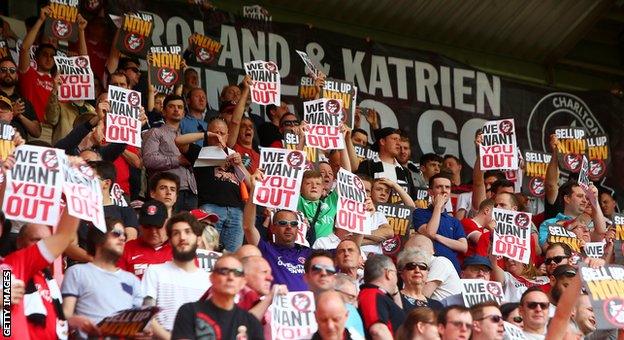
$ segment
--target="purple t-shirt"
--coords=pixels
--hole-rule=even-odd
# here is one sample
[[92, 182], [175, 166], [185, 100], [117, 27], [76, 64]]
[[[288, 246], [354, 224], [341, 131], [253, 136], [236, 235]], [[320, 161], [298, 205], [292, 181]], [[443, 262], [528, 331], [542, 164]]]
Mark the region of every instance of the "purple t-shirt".
[[304, 263], [306, 259], [310, 254], [312, 250], [310, 248], [298, 245], [292, 248], [285, 247], [271, 243], [261, 239], [258, 244], [260, 250], [264, 257], [269, 263], [272, 269], [272, 274], [274, 278], [273, 284], [284, 284], [288, 286], [289, 291], [304, 291], [309, 289], [303, 278], [304, 272]]

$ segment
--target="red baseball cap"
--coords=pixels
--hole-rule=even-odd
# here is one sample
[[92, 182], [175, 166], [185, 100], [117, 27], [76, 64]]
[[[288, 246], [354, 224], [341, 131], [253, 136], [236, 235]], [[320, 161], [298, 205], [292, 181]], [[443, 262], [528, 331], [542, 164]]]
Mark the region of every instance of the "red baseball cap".
[[206, 219], [213, 224], [217, 223], [219, 220], [219, 216], [215, 214], [210, 212], [206, 212], [205, 210], [199, 209], [195, 209], [190, 211], [191, 214], [199, 221]]

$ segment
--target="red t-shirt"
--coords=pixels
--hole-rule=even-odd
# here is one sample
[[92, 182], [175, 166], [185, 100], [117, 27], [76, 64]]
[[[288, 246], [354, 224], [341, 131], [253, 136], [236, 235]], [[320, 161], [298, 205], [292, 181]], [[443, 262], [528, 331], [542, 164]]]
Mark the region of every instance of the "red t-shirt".
[[33, 281], [37, 290], [41, 296], [42, 301], [47, 312], [46, 322], [44, 327], [29, 322], [28, 325], [29, 334], [31, 339], [35, 339], [54, 340], [58, 339], [57, 332], [57, 315], [47, 282], [41, 272], [37, 272], [33, 279]]
[[469, 235], [474, 232], [489, 232], [488, 230], [484, 230], [484, 228], [476, 223], [473, 219], [469, 218], [465, 218], [461, 220], [461, 221], [466, 237], [468, 240], [468, 248], [466, 254], [458, 253], [458, 257], [461, 264], [465, 258], [476, 254], [477, 245], [479, 240], [477, 240], [477, 243], [474, 243], [469, 240]]
[[246, 164], [246, 159], [249, 159], [250, 163], [246, 167], [250, 174], [253, 174], [259, 166], [260, 154], [251, 148], [247, 148], [237, 143], [233, 149], [241, 155], [241, 159], [243, 160], [243, 164]]
[[[126, 194], [131, 197], [129, 180], [130, 176], [130, 165], [123, 156], [120, 155], [113, 163], [116, 169], [116, 181], [124, 192]], [[131, 145], [127, 145], [125, 149], [139, 156], [139, 149], [136, 147]]]
[[160, 264], [172, 260], [172, 249], [169, 242], [165, 242], [162, 246], [155, 248], [145, 243], [140, 238], [129, 241], [125, 244], [124, 251], [121, 258], [118, 263], [118, 266], [122, 269], [134, 274], [140, 279], [141, 279], [144, 272], [148, 265], [155, 264]]
[[[11, 274], [21, 281], [28, 282], [38, 272], [44, 269], [51, 263], [41, 253], [39, 246], [45, 247], [42, 240], [36, 244], [9, 254], [2, 262], [2, 270], [11, 268]], [[26, 340], [30, 339], [28, 325], [26, 317], [24, 313], [24, 306], [23, 302], [12, 306], [11, 311], [11, 334], [10, 339]]]
[[53, 89], [53, 78], [48, 74], [40, 73], [30, 66], [29, 69], [24, 73], [19, 75], [19, 86], [22, 96], [29, 100], [33, 106], [35, 112], [38, 120], [41, 122], [45, 122], [45, 115], [47, 102]]

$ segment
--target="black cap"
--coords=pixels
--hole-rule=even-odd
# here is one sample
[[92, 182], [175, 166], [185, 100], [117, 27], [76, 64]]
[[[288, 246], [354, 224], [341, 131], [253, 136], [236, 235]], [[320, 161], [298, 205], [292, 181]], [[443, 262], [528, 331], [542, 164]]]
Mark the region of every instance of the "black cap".
[[379, 140], [388, 137], [389, 135], [396, 134], [401, 134], [401, 130], [399, 129], [394, 128], [390, 127], [389, 127], [378, 129], [373, 132], [375, 139], [375, 143], [371, 146], [371, 150], [378, 152], [379, 152]]
[[566, 264], [561, 264], [555, 268], [552, 275], [557, 279], [558, 279], [564, 276], [568, 277], [572, 277], [576, 275], [577, 271], [576, 270], [572, 265]]
[[140, 210], [139, 217], [139, 224], [142, 226], [154, 226], [162, 229], [167, 218], [167, 209], [165, 205], [161, 202], [156, 200], [149, 200], [143, 204]]

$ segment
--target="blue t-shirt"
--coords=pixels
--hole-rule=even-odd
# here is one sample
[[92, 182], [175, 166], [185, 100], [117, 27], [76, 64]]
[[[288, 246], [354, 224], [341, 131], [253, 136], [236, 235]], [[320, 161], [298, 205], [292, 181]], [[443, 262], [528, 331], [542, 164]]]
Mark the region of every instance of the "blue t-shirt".
[[[459, 220], [453, 217], [446, 212], [442, 212], [440, 219], [440, 225], [436, 234], [452, 239], [459, 240], [466, 237], [462, 226]], [[437, 241], [433, 241], [434, 248], [436, 256], [444, 256], [450, 260], [458, 273], [462, 272], [457, 255], [457, 252]], [[433, 211], [430, 209], [416, 209], [413, 214], [413, 225], [416, 231], [424, 224], [428, 223], [432, 216]]]
[[[183, 134], [207, 131], [207, 122], [193, 117], [187, 114], [184, 117], [180, 123], [180, 133]], [[203, 138], [195, 142], [199, 147], [204, 145]]]
[[263, 256], [269, 263], [271, 267], [274, 279], [273, 284], [283, 284], [287, 286], [289, 291], [307, 291], [308, 287], [303, 278], [305, 272], [304, 265], [306, 258], [313, 252], [310, 248], [299, 245], [290, 248], [270, 243], [263, 239], [260, 239], [258, 246]]

